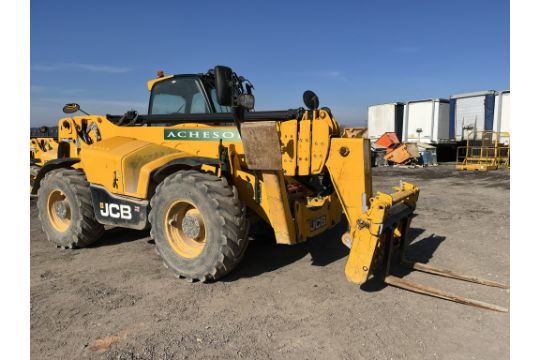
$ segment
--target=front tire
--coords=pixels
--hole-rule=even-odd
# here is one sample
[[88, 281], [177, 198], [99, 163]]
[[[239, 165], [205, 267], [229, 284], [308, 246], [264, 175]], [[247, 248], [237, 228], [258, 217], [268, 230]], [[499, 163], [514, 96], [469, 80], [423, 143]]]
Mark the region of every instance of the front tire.
[[155, 241], [157, 250], [167, 267], [177, 275], [191, 281], [197, 280], [203, 282], [219, 279], [234, 269], [243, 256], [248, 244], [245, 210], [239, 199], [235, 188], [227, 183], [226, 179], [193, 170], [177, 171], [169, 176], [157, 187], [155, 195], [151, 198], [151, 210], [149, 216], [152, 237]]
[[87, 246], [98, 240], [104, 232], [104, 226], [98, 222], [95, 218], [89, 186], [85, 176], [81, 171], [70, 169], [59, 169], [48, 172], [41, 182], [38, 194], [37, 206], [42, 227], [49, 241], [62, 248], [78, 248]]

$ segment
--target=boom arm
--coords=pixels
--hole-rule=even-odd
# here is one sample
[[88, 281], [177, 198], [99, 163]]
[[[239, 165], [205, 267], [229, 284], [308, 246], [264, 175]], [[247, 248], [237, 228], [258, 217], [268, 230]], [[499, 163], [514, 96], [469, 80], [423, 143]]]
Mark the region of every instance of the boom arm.
[[[263, 145], [267, 140], [266, 131], [260, 130], [263, 126], [258, 125], [254, 126], [258, 131], [243, 131], [244, 150], [247, 159], [254, 158], [259, 159], [263, 153], [268, 166], [277, 177], [286, 175], [287, 177], [317, 175], [327, 170], [331, 178], [335, 193], [349, 224], [349, 231], [343, 235], [342, 240], [351, 250], [345, 271], [349, 281], [359, 284], [365, 282], [384, 256], [384, 250], [393, 245], [391, 241], [404, 245], [406, 235], [420, 190], [414, 185], [402, 183], [392, 195], [379, 193], [372, 197], [372, 181], [369, 140], [359, 136], [359, 131], [345, 131], [339, 136], [339, 128], [329, 112], [322, 110], [306, 111], [301, 121], [292, 120], [276, 123], [279, 131], [281, 149], [272, 149], [272, 145]], [[291, 236], [293, 223], [285, 220], [290, 217], [285, 208], [281, 211], [275, 211], [283, 201], [283, 184], [276, 183], [274, 191], [272, 182], [264, 181], [267, 192], [275, 192], [278, 199], [270, 209], [270, 221], [276, 231], [276, 238]], [[276, 168], [272, 155], [281, 153], [281, 164]], [[295, 213], [296, 223], [303, 222], [303, 218]]]

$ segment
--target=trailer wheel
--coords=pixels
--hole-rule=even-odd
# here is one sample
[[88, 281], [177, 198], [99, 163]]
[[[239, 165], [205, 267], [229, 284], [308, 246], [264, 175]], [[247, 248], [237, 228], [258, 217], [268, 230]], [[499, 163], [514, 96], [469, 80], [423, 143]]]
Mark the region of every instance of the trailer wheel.
[[78, 248], [87, 246], [98, 240], [104, 232], [104, 226], [96, 221], [92, 204], [89, 186], [83, 173], [72, 169], [59, 169], [48, 172], [43, 179], [39, 188], [37, 205], [42, 228], [49, 241], [62, 248]]
[[233, 270], [243, 257], [248, 244], [245, 210], [239, 199], [235, 187], [229, 185], [225, 179], [214, 175], [193, 170], [184, 170], [171, 174], [157, 187], [155, 195], [151, 198], [151, 210], [149, 216], [152, 237], [155, 241], [156, 247], [166, 266], [178, 276], [188, 280], [205, 282], [219, 279]]

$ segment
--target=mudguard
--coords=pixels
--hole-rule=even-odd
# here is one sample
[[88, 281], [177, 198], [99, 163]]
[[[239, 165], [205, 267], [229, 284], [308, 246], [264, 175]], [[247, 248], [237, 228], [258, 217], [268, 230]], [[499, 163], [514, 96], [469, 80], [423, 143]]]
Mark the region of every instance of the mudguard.
[[157, 183], [158, 183], [173, 172], [179, 169], [187, 167], [199, 167], [203, 165], [216, 165], [221, 166], [225, 164], [222, 161], [217, 159], [205, 157], [191, 156], [179, 158], [170, 161], [153, 172], [152, 179]]
[[51, 160], [44, 164], [40, 169], [36, 176], [31, 185], [31, 195], [37, 195], [37, 192], [40, 186], [40, 182], [43, 178], [49, 171], [61, 168], [69, 168], [76, 163], [80, 162], [80, 158], [63, 158], [59, 159]]

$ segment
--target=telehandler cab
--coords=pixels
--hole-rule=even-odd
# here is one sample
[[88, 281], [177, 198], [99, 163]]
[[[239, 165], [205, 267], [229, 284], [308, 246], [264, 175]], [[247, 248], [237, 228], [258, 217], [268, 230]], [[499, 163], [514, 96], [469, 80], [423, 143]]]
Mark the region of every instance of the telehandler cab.
[[[438, 297], [500, 311], [506, 309], [428, 288], [389, 275], [394, 258], [403, 260], [403, 252], [407, 245], [407, 235], [420, 190], [415, 185], [402, 182], [392, 194], [372, 193], [372, 182], [369, 140], [362, 137], [357, 129], [341, 129], [329, 108], [320, 108], [317, 96], [309, 90], [304, 93], [305, 108], [276, 111], [255, 111], [251, 83], [225, 66], [217, 66], [204, 74], [159, 76], [147, 83], [150, 96], [147, 116], [130, 110], [123, 115], [84, 115], [61, 118], [58, 124], [58, 143], [56, 147], [36, 153], [32, 162], [31, 193], [38, 196], [37, 204], [43, 229], [50, 241], [62, 248], [84, 247], [98, 240], [104, 231], [104, 225], [141, 229], [149, 226], [159, 254], [168, 268], [178, 276], [191, 281], [210, 281], [219, 279], [235, 268], [242, 258], [248, 245], [249, 224], [254, 219], [262, 219], [273, 228], [277, 244], [301, 243], [337, 225], [344, 214], [350, 227], [341, 240], [351, 250], [345, 268], [346, 279], [355, 284], [362, 284], [373, 274], [381, 273], [388, 284]], [[423, 271], [493, 286], [505, 286], [414, 263], [407, 263], [411, 267]], [[64, 112], [70, 114], [81, 110], [78, 104], [66, 104]]]

